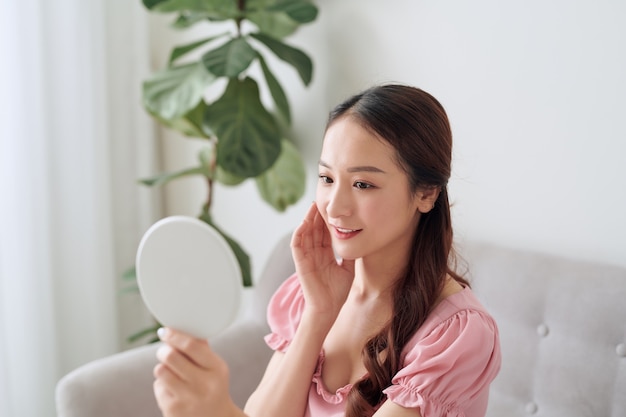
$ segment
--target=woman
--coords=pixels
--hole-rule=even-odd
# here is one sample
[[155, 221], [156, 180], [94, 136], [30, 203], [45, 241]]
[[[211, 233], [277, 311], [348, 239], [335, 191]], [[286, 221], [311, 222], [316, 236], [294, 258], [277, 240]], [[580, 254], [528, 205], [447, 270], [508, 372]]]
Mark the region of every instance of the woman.
[[165, 416], [336, 417], [392, 417], [485, 416], [489, 386], [500, 367], [499, 339], [495, 322], [475, 298], [466, 281], [452, 270], [452, 229], [446, 184], [450, 176], [452, 141], [448, 118], [439, 102], [421, 89], [399, 85], [376, 86], [343, 102], [330, 113], [321, 153], [316, 200], [291, 238], [296, 274], [285, 281], [269, 303], [268, 319], [272, 332], [265, 340], [275, 352], [260, 383], [243, 410], [236, 409], [228, 394], [228, 368], [205, 342], [166, 328], [160, 333], [165, 345], [157, 354], [161, 363], [155, 368], [155, 394]]

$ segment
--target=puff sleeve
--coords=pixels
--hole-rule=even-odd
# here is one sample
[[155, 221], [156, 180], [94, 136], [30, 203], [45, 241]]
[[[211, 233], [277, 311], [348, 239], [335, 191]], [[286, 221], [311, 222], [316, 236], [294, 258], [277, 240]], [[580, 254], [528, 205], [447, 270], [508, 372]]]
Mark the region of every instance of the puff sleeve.
[[270, 333], [265, 338], [266, 343], [271, 349], [282, 352], [286, 351], [294, 336], [301, 319], [304, 308], [304, 296], [297, 276], [294, 274], [285, 281], [281, 285], [271, 298], [267, 310], [267, 321], [270, 328]]
[[499, 337], [497, 327], [491, 316], [482, 311], [468, 310], [460, 310], [450, 317], [427, 329], [427, 333], [417, 332], [405, 349], [403, 368], [392, 378], [392, 385], [385, 390], [388, 400], [407, 408], [417, 408], [424, 417], [432, 416], [463, 417], [467, 415], [483, 415], [486, 407], [489, 385], [499, 371], [500, 363]]

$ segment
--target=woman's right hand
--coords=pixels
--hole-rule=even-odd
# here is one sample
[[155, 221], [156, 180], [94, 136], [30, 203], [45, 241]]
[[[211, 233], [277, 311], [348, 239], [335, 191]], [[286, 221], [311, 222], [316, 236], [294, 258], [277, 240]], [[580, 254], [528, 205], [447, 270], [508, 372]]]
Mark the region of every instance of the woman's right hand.
[[354, 278], [354, 260], [344, 260], [338, 264], [333, 251], [330, 233], [314, 202], [309, 209], [303, 221], [295, 231], [292, 238], [291, 247], [298, 277], [302, 286], [306, 303], [306, 309], [320, 318], [327, 317], [334, 321], [346, 299]]
[[244, 416], [243, 412], [234, 405], [229, 393], [229, 370], [226, 362], [213, 351], [206, 340], [198, 339], [174, 329], [164, 328], [159, 331], [159, 337], [165, 343], [157, 351], [158, 364], [154, 367], [154, 392], [157, 403], [162, 412], [164, 417], [200, 417], [210, 415], [218, 415], [222, 417], [237, 417]]

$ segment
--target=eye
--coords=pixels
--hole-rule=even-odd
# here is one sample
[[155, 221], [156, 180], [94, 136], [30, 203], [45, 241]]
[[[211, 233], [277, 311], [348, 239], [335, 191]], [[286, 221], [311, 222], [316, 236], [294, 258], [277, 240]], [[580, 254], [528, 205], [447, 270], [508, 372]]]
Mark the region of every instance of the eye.
[[354, 187], [358, 189], [368, 189], [373, 188], [373, 185], [360, 181], [358, 181], [354, 183]]
[[333, 180], [329, 177], [325, 175], [320, 174], [319, 177], [320, 181], [325, 184], [329, 184], [333, 183]]

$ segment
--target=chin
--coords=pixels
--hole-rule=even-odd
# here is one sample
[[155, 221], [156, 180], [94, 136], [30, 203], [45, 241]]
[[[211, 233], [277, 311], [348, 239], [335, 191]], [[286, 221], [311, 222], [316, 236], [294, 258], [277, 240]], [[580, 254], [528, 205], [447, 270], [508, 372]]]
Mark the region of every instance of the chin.
[[333, 244], [333, 248], [336, 258], [340, 259], [349, 260], [355, 260], [363, 256], [361, 253], [356, 251], [352, 248], [349, 248], [342, 245]]
[[359, 257], [343, 256], [337, 256], [337, 258], [340, 263], [345, 260], [350, 261], [354, 260], [359, 259]]

